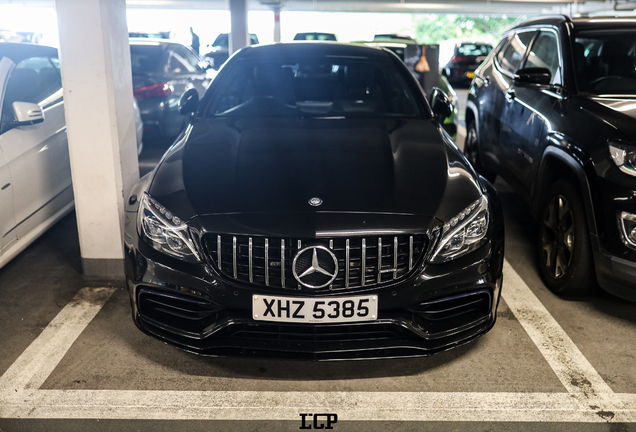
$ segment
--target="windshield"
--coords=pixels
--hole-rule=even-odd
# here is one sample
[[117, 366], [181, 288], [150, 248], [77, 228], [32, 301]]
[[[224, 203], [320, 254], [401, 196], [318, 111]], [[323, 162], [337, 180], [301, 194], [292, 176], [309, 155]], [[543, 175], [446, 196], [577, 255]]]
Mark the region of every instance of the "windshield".
[[415, 117], [423, 115], [414, 92], [418, 89], [413, 79], [399, 69], [391, 62], [373, 62], [362, 58], [340, 57], [306, 58], [281, 61], [235, 61], [216, 83], [217, 90], [207, 115], [229, 117], [347, 117], [351, 116], [366, 117]]
[[600, 95], [636, 95], [636, 30], [615, 29], [609, 30], [583, 31], [575, 34], [574, 44], [575, 66], [577, 82], [580, 91]]
[[159, 69], [163, 54], [163, 48], [159, 45], [130, 45], [131, 55], [131, 64], [133, 73], [144, 73], [155, 72]]

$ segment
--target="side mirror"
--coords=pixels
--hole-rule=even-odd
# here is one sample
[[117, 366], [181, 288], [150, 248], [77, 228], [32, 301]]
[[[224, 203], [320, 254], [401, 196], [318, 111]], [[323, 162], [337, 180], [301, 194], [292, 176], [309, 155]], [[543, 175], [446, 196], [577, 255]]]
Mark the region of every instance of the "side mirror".
[[180, 98], [178, 108], [181, 115], [193, 114], [196, 110], [198, 106], [199, 102], [199, 98], [197, 90], [193, 88], [191, 88], [184, 93]]
[[441, 124], [444, 120], [452, 115], [453, 111], [453, 106], [450, 100], [446, 94], [442, 90], [437, 87], [433, 87], [429, 98], [429, 102], [431, 106], [435, 119], [435, 120]]
[[545, 68], [538, 68], [533, 67], [527, 68], [519, 69], [512, 80], [516, 83], [522, 84], [549, 85], [551, 81], [551, 73], [549, 69]]
[[40, 123], [44, 121], [44, 113], [42, 109], [37, 103], [23, 102], [17, 101], [13, 103], [13, 109], [17, 120], [18, 126], [29, 125]]
[[2, 133], [17, 127], [24, 126], [28, 126], [43, 122], [44, 120], [44, 113], [42, 109], [38, 104], [27, 102], [16, 101], [12, 103], [14, 114], [17, 120], [15, 121], [5, 123], [2, 128]]

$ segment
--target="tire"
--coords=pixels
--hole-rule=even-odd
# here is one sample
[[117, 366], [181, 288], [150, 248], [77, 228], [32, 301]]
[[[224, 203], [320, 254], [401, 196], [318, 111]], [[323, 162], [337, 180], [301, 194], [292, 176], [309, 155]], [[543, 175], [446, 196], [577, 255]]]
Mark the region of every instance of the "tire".
[[596, 278], [589, 237], [589, 229], [581, 196], [572, 183], [565, 180], [560, 180], [551, 186], [541, 206], [539, 215], [538, 260], [539, 272], [546, 286], [557, 295], [566, 296], [577, 296], [593, 294], [597, 287]]
[[484, 168], [479, 160], [478, 150], [479, 144], [475, 120], [468, 122], [467, 129], [466, 138], [464, 146], [464, 153], [466, 157], [478, 173], [492, 183], [495, 181], [497, 174]]

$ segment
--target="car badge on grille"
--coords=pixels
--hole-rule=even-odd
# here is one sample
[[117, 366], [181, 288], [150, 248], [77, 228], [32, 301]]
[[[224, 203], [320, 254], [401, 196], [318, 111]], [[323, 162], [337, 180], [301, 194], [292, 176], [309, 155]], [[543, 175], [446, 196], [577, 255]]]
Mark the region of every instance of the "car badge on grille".
[[338, 260], [332, 251], [323, 246], [309, 246], [299, 251], [294, 258], [292, 266], [292, 271], [295, 278], [302, 286], [310, 288], [322, 288], [331, 284], [335, 280], [338, 273]]
[[308, 201], [311, 206], [320, 206], [323, 202], [323, 200], [317, 197], [313, 197], [315, 198], [312, 198]]

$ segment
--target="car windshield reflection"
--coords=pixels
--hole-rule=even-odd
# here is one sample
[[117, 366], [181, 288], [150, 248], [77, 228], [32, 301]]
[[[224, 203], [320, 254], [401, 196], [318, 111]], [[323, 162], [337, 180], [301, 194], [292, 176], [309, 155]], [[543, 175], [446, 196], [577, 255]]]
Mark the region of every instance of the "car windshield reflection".
[[390, 62], [374, 62], [348, 58], [313, 58], [288, 61], [240, 62], [224, 74], [221, 90], [215, 95], [208, 113], [213, 117], [395, 117], [417, 117], [422, 115], [414, 94], [415, 89], [408, 85], [401, 72]]

